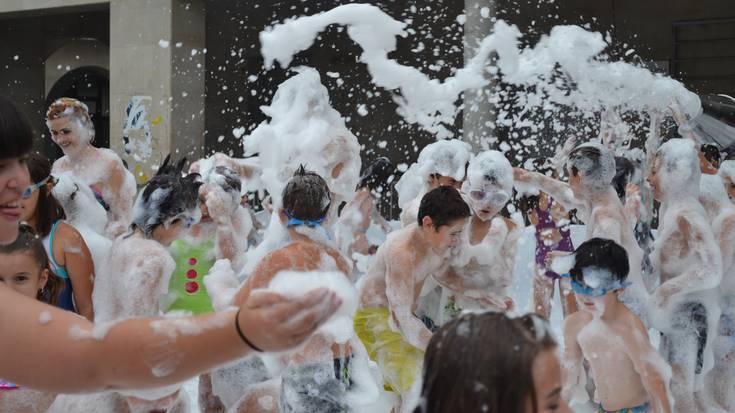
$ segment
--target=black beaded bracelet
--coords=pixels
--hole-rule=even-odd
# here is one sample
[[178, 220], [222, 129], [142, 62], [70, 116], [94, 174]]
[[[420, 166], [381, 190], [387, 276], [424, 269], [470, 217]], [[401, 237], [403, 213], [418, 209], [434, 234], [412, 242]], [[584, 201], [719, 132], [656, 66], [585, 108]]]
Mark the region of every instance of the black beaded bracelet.
[[255, 345], [249, 340], [246, 337], [242, 331], [239, 324], [239, 319], [240, 309], [237, 310], [235, 321], [236, 331], [245, 344], [257, 352], [262, 352], [264, 351]]

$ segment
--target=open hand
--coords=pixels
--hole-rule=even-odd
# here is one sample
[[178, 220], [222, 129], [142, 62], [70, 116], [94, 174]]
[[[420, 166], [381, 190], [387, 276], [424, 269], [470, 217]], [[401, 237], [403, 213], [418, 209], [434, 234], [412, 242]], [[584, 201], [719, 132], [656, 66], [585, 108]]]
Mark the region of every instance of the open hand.
[[263, 290], [253, 290], [247, 300], [240, 307], [240, 313], [237, 321], [244, 335], [256, 346], [265, 351], [282, 351], [290, 349], [302, 343], [312, 335], [320, 325], [324, 323], [341, 305], [341, 301], [334, 293], [322, 287], [309, 292], [300, 297], [288, 297], [275, 293]]

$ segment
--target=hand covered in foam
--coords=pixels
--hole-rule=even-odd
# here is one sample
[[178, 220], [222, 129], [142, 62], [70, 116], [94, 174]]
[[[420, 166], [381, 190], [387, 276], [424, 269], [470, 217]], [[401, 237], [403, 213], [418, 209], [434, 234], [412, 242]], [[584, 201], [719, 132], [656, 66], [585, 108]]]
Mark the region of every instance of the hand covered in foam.
[[205, 203], [210, 216], [215, 223], [226, 223], [236, 210], [239, 204], [237, 202], [233, 197], [217, 185], [207, 185], [205, 196]]
[[290, 350], [306, 341], [322, 324], [333, 316], [342, 303], [335, 293], [325, 288], [316, 288], [297, 297], [288, 297], [271, 291], [259, 290], [252, 291], [248, 298], [240, 307], [240, 311], [237, 322], [242, 332], [251, 343], [263, 351], [274, 352]]
[[314, 271], [310, 272], [282, 271], [270, 282], [268, 290], [285, 296], [294, 298], [319, 288], [327, 289], [337, 296], [341, 300], [341, 305], [333, 311], [328, 320], [319, 328], [318, 332], [339, 343], [346, 343], [353, 335], [353, 317], [358, 307], [358, 294], [356, 288], [342, 272], [328, 272]]

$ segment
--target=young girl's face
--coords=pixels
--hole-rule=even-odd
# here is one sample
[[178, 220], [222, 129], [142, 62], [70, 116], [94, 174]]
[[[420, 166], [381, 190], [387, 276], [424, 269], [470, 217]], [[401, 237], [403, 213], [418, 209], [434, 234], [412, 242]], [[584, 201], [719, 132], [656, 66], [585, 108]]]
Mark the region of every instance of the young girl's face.
[[536, 409], [533, 409], [532, 401], [529, 395], [526, 405], [526, 413], [536, 412], [541, 413], [573, 413], [566, 402], [561, 397], [561, 385], [562, 381], [560, 364], [555, 350], [550, 349], [538, 353], [533, 363], [532, 372], [535, 389], [535, 395], [537, 404]]
[[48, 270], [40, 268], [33, 256], [30, 252], [16, 252], [9, 254], [0, 253], [0, 282], [14, 290], [30, 298], [36, 299], [38, 292], [45, 286], [48, 279]]

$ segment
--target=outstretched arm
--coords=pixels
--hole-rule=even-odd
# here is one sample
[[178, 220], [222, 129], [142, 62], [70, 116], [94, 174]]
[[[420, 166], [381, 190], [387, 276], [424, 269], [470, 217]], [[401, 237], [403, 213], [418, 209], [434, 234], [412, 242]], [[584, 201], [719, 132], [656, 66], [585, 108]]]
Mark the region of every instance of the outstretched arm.
[[635, 318], [631, 329], [627, 330], [627, 334], [622, 335], [626, 352], [633, 364], [636, 371], [640, 375], [642, 383], [648, 394], [650, 403], [655, 413], [669, 413], [672, 411], [671, 404], [671, 396], [669, 392], [669, 384], [666, 371], [669, 367], [663, 359], [655, 350], [650, 343], [645, 328], [639, 319]]
[[688, 120], [684, 114], [678, 102], [674, 101], [669, 106], [675, 121], [678, 126], [678, 130], [679, 134], [688, 139], [690, 139], [697, 144], [702, 144], [703, 142], [700, 136], [696, 134], [690, 125], [689, 126]]
[[325, 289], [316, 290], [295, 300], [271, 293], [255, 294], [241, 306], [239, 317], [232, 311], [196, 317], [169, 317], [125, 320], [109, 325], [94, 325], [86, 319], [21, 295], [0, 284], [0, 354], [4, 355], [0, 368], [0, 376], [7, 380], [36, 389], [62, 393], [91, 392], [112, 389], [141, 389], [177, 383], [227, 362], [246, 356], [251, 350], [239, 336], [235, 327], [237, 323], [247, 338], [257, 346], [270, 351], [279, 351], [291, 348], [303, 342], [339, 305], [339, 300]]
[[577, 209], [583, 209], [584, 205], [580, 200], [576, 199], [569, 185], [556, 179], [551, 178], [539, 173], [527, 171], [520, 168], [514, 168], [514, 180], [523, 184], [529, 185], [538, 189], [548, 194], [563, 206], [566, 210]]

